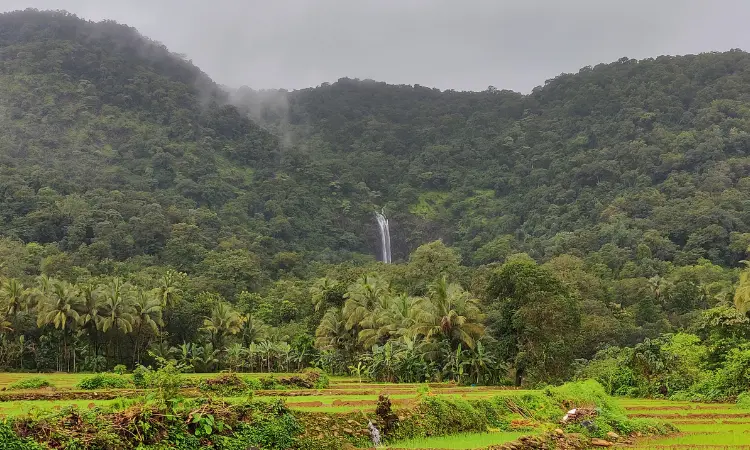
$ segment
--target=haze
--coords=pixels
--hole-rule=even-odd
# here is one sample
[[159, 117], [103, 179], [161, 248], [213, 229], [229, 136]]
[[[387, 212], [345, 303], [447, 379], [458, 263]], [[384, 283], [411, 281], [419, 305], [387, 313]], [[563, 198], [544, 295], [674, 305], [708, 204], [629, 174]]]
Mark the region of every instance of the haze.
[[750, 4], [741, 0], [662, 0], [657, 2], [642, 0], [534, 0], [410, 0], [289, 0], [283, 1], [195, 0], [0, 0], [0, 11], [29, 8], [64, 9], [90, 20], [110, 19], [136, 27], [143, 34], [168, 46], [173, 51], [184, 54], [219, 83], [235, 87], [245, 85], [255, 88], [303, 88], [345, 77], [368, 78], [394, 83], [417, 84], [444, 89], [483, 90], [489, 85], [524, 92], [563, 72], [574, 72], [583, 66], [612, 61], [624, 56], [635, 58], [749, 48], [750, 30], [745, 25], [750, 12]]

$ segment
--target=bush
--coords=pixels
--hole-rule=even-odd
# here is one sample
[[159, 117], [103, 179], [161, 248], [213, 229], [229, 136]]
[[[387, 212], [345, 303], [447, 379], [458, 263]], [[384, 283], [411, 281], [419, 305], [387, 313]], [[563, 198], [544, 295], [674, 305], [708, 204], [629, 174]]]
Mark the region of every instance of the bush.
[[21, 380], [9, 386], [8, 389], [11, 390], [37, 389], [49, 387], [55, 387], [52, 383], [45, 379], [41, 377], [34, 377], [23, 380]]
[[258, 407], [253, 413], [253, 420], [252, 424], [241, 423], [235, 429], [231, 437], [225, 437], [224, 448], [243, 450], [254, 447], [273, 450], [293, 448], [297, 437], [303, 430], [295, 416], [284, 407], [276, 408], [275, 401], [265, 407]]
[[123, 375], [127, 373], [128, 371], [126, 366], [121, 364], [117, 364], [113, 369], [113, 373], [120, 375]]
[[0, 421], [0, 449], [5, 450], [43, 450], [47, 448], [27, 438], [22, 438], [17, 435], [6, 421]]
[[148, 387], [146, 382], [145, 377], [149, 370], [149, 369], [139, 364], [133, 371], [132, 376], [132, 381], [136, 388], [140, 389], [144, 389]]
[[116, 389], [127, 388], [131, 386], [130, 380], [121, 375], [117, 375], [101, 373], [83, 379], [76, 385], [78, 388], [86, 390], [109, 389]]
[[184, 385], [181, 368], [172, 362], [170, 362], [155, 371], [147, 369], [143, 376], [146, 387], [155, 389], [157, 398], [166, 403], [178, 398], [179, 390]]
[[329, 386], [330, 380], [328, 376], [325, 372], [318, 368], [307, 368], [303, 370], [303, 374], [310, 380], [313, 382], [313, 389], [324, 389]]
[[736, 403], [738, 408], [745, 409], [750, 409], [750, 391], [746, 391], [738, 395]]

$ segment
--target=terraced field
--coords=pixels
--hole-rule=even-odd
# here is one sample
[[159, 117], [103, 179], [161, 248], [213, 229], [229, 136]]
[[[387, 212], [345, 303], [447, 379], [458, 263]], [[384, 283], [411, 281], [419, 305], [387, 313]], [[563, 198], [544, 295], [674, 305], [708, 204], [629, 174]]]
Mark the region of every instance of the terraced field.
[[638, 439], [630, 448], [661, 450], [696, 449], [715, 450], [723, 449], [732, 450], [750, 449], [750, 410], [739, 409], [733, 404], [705, 404], [685, 402], [650, 400], [622, 399], [621, 403], [626, 409], [631, 417], [653, 418], [670, 422], [679, 428], [680, 433], [670, 436]]
[[[360, 383], [352, 378], [333, 378], [328, 388], [319, 390], [282, 390], [255, 391], [255, 397], [259, 400], [272, 400], [283, 396], [290, 408], [304, 411], [338, 413], [355, 411], [374, 412], [379, 394], [389, 395], [395, 408], [411, 406], [416, 401], [418, 392], [423, 385], [413, 384]], [[50, 381], [56, 388], [27, 391], [8, 391], [20, 396], [27, 393], [39, 397], [51, 397], [46, 399], [0, 401], [0, 416], [9, 417], [28, 413], [37, 410], [60, 409], [70, 406], [89, 408], [112, 405], [124, 399], [103, 399], [89, 398], [93, 393], [89, 391], [77, 391], [75, 386], [86, 374], [44, 374], [44, 378]], [[471, 399], [486, 398], [500, 394], [505, 395], [518, 395], [528, 391], [514, 389], [491, 387], [473, 387], [457, 386], [446, 383], [430, 384], [430, 395], [439, 395]], [[34, 374], [5, 374], [0, 374], [0, 389], [6, 389], [12, 384], [24, 379], [39, 376]], [[114, 396], [133, 397], [140, 395], [140, 391], [133, 389], [128, 390], [96, 391], [98, 397]], [[185, 374], [187, 380], [214, 377], [217, 374]], [[228, 402], [243, 402], [247, 397], [223, 397]], [[243, 377], [265, 377], [269, 374], [243, 374]], [[186, 395], [199, 395], [194, 392], [186, 391]], [[68, 398], [58, 399], [59, 396], [84, 398]], [[274, 374], [274, 376], [284, 376], [288, 374]]]
[[[658, 419], [672, 423], [680, 429], [678, 434], [666, 437], [641, 438], [629, 445], [622, 445], [618, 448], [656, 449], [663, 450], [698, 449], [712, 450], [725, 449], [731, 450], [750, 449], [750, 410], [738, 409], [734, 404], [711, 404], [633, 399], [619, 399], [630, 417]], [[361, 411], [368, 415], [374, 413], [379, 394], [389, 394], [395, 409], [410, 407], [425, 393], [425, 385], [413, 384], [362, 383], [353, 378], [333, 378], [327, 389], [271, 390], [259, 390], [254, 393], [256, 399], [269, 401], [283, 397], [290, 408], [310, 412], [344, 413]], [[10, 417], [49, 410], [59, 410], [73, 405], [81, 409], [105, 406], [124, 406], [137, 400], [125, 398], [141, 396], [143, 392], [134, 389], [105, 391], [78, 391], [75, 387], [86, 374], [46, 374], [42, 376], [53, 384], [55, 388], [30, 391], [5, 391], [10, 385], [24, 379], [39, 376], [35, 374], [7, 374], [0, 374], [0, 395], [28, 394], [35, 398], [0, 401], [0, 417]], [[388, 448], [413, 449], [479, 449], [513, 440], [524, 434], [532, 434], [536, 431], [524, 426], [523, 417], [518, 417], [519, 426], [510, 432], [491, 432], [408, 440]], [[516, 396], [531, 391], [494, 387], [469, 387], [444, 383], [430, 385], [427, 394], [472, 399], [486, 398], [499, 395]], [[186, 378], [193, 381], [216, 376], [216, 374], [187, 374]], [[229, 403], [246, 401], [246, 396], [223, 397]], [[185, 395], [202, 395], [193, 388], [185, 391]], [[269, 374], [243, 374], [244, 377], [267, 377]], [[274, 374], [278, 377], [285, 374]]]

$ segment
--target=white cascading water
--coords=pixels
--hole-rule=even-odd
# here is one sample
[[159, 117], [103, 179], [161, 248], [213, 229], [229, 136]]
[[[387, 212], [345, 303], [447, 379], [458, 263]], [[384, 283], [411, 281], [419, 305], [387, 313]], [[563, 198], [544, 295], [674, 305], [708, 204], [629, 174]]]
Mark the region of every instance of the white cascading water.
[[385, 263], [391, 263], [391, 247], [389, 227], [389, 223], [383, 212], [377, 212], [375, 213], [378, 223], [380, 232], [381, 242], [381, 260]]

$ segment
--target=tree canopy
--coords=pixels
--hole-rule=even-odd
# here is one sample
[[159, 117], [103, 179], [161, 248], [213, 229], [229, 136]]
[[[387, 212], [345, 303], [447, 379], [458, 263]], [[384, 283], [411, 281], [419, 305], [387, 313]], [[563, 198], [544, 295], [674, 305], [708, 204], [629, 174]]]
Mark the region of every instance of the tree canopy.
[[[339, 373], [363, 363], [375, 378], [418, 382], [437, 377], [490, 382], [545, 383], [571, 378], [583, 362], [603, 370], [626, 363], [634, 375], [622, 389], [641, 389], [675, 378], [661, 369], [670, 367], [692, 380], [703, 379], [675, 362], [699, 348], [701, 371], [715, 371], [729, 360], [739, 372], [746, 355], [749, 275], [742, 271], [750, 240], [750, 54], [739, 50], [639, 60], [626, 58], [554, 77], [527, 95], [490, 88], [482, 92], [462, 92], [347, 78], [297, 91], [224, 90], [193, 64], [127, 26], [108, 21], [90, 23], [68, 13], [25, 10], [0, 15], [0, 369], [88, 370], [171, 357], [200, 370], [240, 366], [246, 351], [251, 370], [278, 370], [314, 364]], [[376, 263], [380, 242], [374, 212], [383, 210], [390, 220], [394, 264]]]

